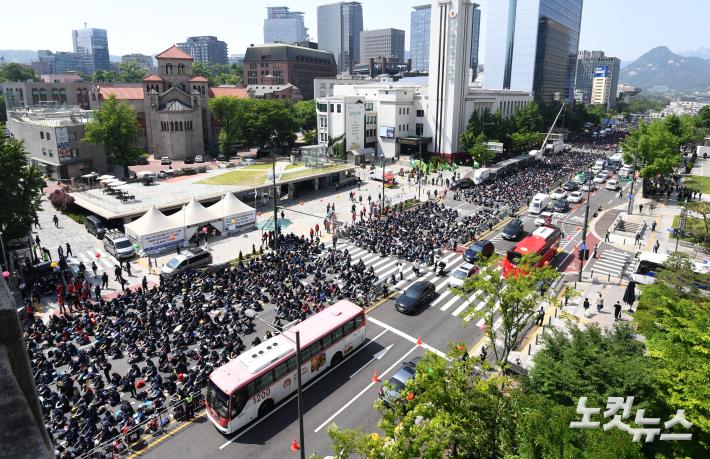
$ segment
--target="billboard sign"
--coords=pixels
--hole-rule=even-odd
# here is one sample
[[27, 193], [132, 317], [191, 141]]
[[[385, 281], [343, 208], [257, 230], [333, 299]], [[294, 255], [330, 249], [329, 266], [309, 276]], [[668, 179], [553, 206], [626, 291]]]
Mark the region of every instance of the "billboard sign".
[[395, 137], [395, 129], [396, 128], [392, 127], [381, 126], [380, 128], [379, 126], [379, 137], [384, 138], [389, 138], [394, 139]]
[[69, 139], [68, 132], [66, 128], [55, 128], [55, 136], [56, 140], [58, 157], [60, 162], [67, 161], [71, 159], [71, 155], [69, 145]]
[[596, 66], [594, 70], [594, 77], [606, 77], [607, 75], [607, 66]]

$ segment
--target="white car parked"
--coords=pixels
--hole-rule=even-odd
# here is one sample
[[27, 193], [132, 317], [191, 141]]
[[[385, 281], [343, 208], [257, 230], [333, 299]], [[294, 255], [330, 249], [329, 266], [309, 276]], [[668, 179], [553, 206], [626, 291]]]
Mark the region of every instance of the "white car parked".
[[583, 193], [580, 191], [572, 191], [567, 198], [568, 203], [579, 203], [583, 201]]
[[551, 200], [565, 199], [567, 195], [567, 192], [561, 188], [560, 188], [553, 190], [549, 196], [553, 199]]
[[587, 192], [590, 191], [594, 191], [596, 190], [596, 186], [593, 183], [587, 182], [581, 186], [581, 191]]
[[600, 172], [594, 177], [593, 182], [595, 184], [600, 184], [605, 183], [608, 177], [607, 177], [606, 173]]
[[610, 180], [606, 183], [605, 188], [608, 190], [616, 191], [620, 188], [618, 180], [614, 179], [615, 180]]

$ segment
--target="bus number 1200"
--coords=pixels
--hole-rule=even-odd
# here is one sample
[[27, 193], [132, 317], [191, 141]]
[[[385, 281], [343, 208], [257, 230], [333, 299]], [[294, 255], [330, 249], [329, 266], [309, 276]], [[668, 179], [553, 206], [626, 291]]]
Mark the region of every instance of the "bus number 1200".
[[264, 400], [270, 393], [270, 388], [268, 388], [258, 393], [254, 396], [254, 403], [258, 403]]

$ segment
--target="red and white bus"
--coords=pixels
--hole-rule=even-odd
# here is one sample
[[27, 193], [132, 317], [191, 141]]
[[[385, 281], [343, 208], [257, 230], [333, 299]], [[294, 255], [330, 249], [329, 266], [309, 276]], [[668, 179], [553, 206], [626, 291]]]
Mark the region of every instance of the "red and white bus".
[[506, 278], [512, 273], [516, 274], [518, 271], [518, 266], [521, 260], [524, 255], [534, 254], [540, 257], [535, 266], [543, 266], [548, 264], [556, 254], [562, 234], [560, 228], [551, 224], [546, 224], [536, 229], [533, 233], [526, 237], [514, 246], [512, 250], [508, 251], [503, 262], [503, 273]]
[[209, 377], [206, 401], [208, 417], [222, 433], [229, 434], [270, 412], [276, 405], [297, 390], [295, 331], [299, 331], [301, 350], [301, 378], [304, 385], [320, 374], [337, 365], [355, 349], [364, 343], [366, 332], [366, 320], [363, 308], [345, 300], [341, 300], [298, 324], [246, 351], [226, 364], [214, 370]]

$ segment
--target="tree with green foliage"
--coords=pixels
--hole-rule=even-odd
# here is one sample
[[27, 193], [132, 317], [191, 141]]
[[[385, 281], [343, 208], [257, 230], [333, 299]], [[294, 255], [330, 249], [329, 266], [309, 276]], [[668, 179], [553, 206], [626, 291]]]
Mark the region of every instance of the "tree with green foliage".
[[686, 417], [692, 424], [693, 441], [669, 442], [675, 451], [666, 457], [706, 457], [710, 446], [710, 385], [707, 380], [710, 372], [710, 301], [704, 293], [696, 293], [691, 290], [692, 280], [688, 279], [682, 293], [659, 278], [659, 282], [643, 286], [636, 315], [640, 333], [646, 337], [646, 347], [650, 363], [645, 370], [654, 375], [659, 392], [658, 396], [664, 400], [673, 414], [679, 409], [685, 410]]
[[530, 102], [523, 107], [516, 110], [513, 117], [513, 124], [516, 133], [540, 133], [544, 128], [544, 120], [538, 104], [534, 102]]
[[128, 177], [129, 173], [128, 164], [134, 164], [142, 155], [142, 151], [137, 147], [140, 129], [137, 120], [136, 114], [132, 107], [124, 101], [117, 100], [112, 94], [95, 113], [94, 119], [89, 122], [86, 126], [83, 140], [88, 143], [104, 146], [108, 161], [113, 164], [124, 165], [124, 176]]
[[700, 109], [695, 117], [696, 124], [698, 128], [703, 129], [710, 129], [710, 105], [705, 105]]
[[671, 132], [667, 124], [660, 120], [649, 123], [640, 121], [638, 128], [632, 129], [622, 144], [624, 162], [633, 163], [634, 159], [639, 162], [641, 167], [640, 173], [643, 178], [652, 178], [658, 176], [665, 176], [672, 173], [680, 162], [680, 139]]
[[5, 100], [3, 96], [0, 96], [0, 123], [5, 123], [7, 120], [6, 105]]
[[208, 79], [208, 86], [231, 85], [241, 85], [243, 80], [243, 69], [241, 65], [231, 64], [213, 64], [193, 63], [193, 75], [198, 76], [202, 76]]
[[94, 82], [108, 83], [113, 82], [119, 81], [117, 73], [112, 71], [103, 70], [99, 69], [101, 70], [97, 70], [89, 76], [89, 81]]
[[22, 237], [26, 236], [41, 206], [42, 184], [42, 175], [37, 166], [28, 164], [27, 153], [21, 140], [0, 136], [0, 183], [0, 187], [3, 191], [3, 204], [0, 208], [0, 231], [4, 240]]
[[118, 63], [117, 81], [124, 82], [142, 82], [143, 78], [148, 75], [148, 72], [137, 62], [133, 60], [129, 60], [129, 61]]
[[211, 111], [220, 127], [220, 132], [218, 140], [222, 151], [228, 152], [236, 145], [242, 142], [248, 145], [262, 147], [273, 142], [274, 145], [291, 145], [295, 140], [295, 134], [296, 128], [294, 120], [292, 103], [286, 101], [271, 99], [239, 99], [226, 96], [212, 99], [209, 102]]
[[488, 148], [488, 140], [482, 132], [477, 135], [474, 135], [472, 130], [465, 130], [460, 137], [460, 149], [470, 155], [479, 165], [484, 166], [488, 164], [495, 159], [496, 153]]
[[316, 129], [316, 119], [315, 100], [296, 101], [293, 106], [294, 119], [297, 129], [298, 129], [304, 132]]
[[617, 110], [619, 113], [623, 113], [627, 115], [632, 113], [637, 114], [643, 114], [649, 111], [659, 111], [669, 104], [669, 100], [662, 98], [661, 99], [642, 96], [635, 96], [629, 103], [619, 102], [617, 104]]
[[687, 205], [688, 210], [697, 214], [701, 216], [704, 226], [704, 231], [701, 239], [706, 245], [710, 240], [710, 202], [706, 201], [690, 201]]
[[[478, 312], [472, 303], [463, 318], [472, 313], [484, 320], [484, 334], [493, 345], [493, 354], [499, 367], [504, 368], [508, 363], [508, 357], [518, 343], [521, 334], [526, 328], [536, 313], [536, 309], [544, 298], [540, 291], [540, 285], [550, 285], [560, 274], [550, 266], [535, 266], [540, 257], [533, 255], [526, 255], [516, 260], [517, 273], [510, 273], [506, 279], [498, 268], [498, 257], [494, 256], [478, 265], [482, 268], [478, 275], [467, 278], [461, 288], [453, 290], [467, 299], [479, 290], [483, 296], [483, 306]], [[496, 320], [500, 320], [500, 327], [493, 327]]]
[[516, 132], [510, 135], [511, 141], [511, 145], [513, 149], [518, 150], [526, 150], [530, 149], [539, 148], [539, 146], [542, 142], [544, 140], [545, 134], [538, 132]]
[[0, 82], [14, 82], [35, 81], [39, 81], [39, 78], [31, 67], [17, 63], [11, 62], [0, 65]]
[[315, 145], [317, 142], [317, 134], [316, 130], [308, 130], [303, 133], [303, 141], [305, 145]]
[[340, 159], [345, 159], [345, 133], [335, 137], [330, 137], [328, 140], [328, 146], [331, 150], [333, 157]]

